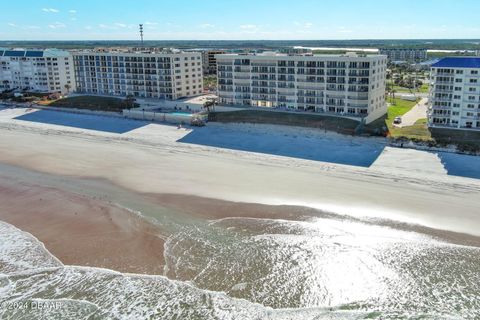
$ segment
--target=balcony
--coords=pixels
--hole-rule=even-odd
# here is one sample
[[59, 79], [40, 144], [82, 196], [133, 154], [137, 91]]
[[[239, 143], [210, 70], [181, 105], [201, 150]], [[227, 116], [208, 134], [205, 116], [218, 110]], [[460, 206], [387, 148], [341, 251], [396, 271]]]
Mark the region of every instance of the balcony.
[[354, 108], [367, 109], [368, 109], [368, 104], [349, 104], [348, 107]]
[[448, 72], [437, 72], [433, 73], [433, 76], [439, 76], [454, 77], [455, 75], [455, 73], [451, 72], [452, 73]]

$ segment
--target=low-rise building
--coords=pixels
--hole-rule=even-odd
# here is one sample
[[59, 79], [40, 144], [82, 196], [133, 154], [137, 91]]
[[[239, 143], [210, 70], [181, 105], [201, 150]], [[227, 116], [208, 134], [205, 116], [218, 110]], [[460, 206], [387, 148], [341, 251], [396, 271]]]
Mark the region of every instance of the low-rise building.
[[218, 93], [220, 105], [239, 105], [301, 111], [307, 111], [338, 116], [344, 116], [363, 120], [368, 123], [384, 115], [387, 111], [385, 95], [387, 57], [380, 55], [359, 55], [352, 53], [344, 55], [293, 55], [268, 53], [254, 55], [224, 54], [216, 56], [218, 67]]
[[225, 53], [225, 51], [221, 50], [207, 50], [202, 52], [203, 69], [204, 73], [204, 74], [209, 75], [216, 74], [217, 72], [217, 64], [216, 60], [215, 55]]
[[73, 52], [74, 67], [77, 87], [76, 92], [81, 93], [120, 96], [132, 95], [136, 97], [173, 100], [185, 97], [200, 95], [203, 91], [202, 58], [200, 53], [194, 52], [186, 52], [175, 50], [134, 50], [130, 49], [114, 50], [90, 50]]
[[75, 88], [75, 83], [73, 61], [71, 56], [68, 51], [64, 51], [51, 49], [47, 50], [27, 50], [19, 49], [3, 50], [0, 50], [0, 91], [9, 90], [32, 91], [50, 93], [67, 93]]
[[429, 102], [429, 127], [436, 127], [475, 130], [480, 130], [480, 57], [446, 57], [431, 66], [431, 86]]
[[380, 48], [379, 53], [388, 57], [388, 62], [421, 62], [427, 60], [427, 49], [407, 48]]

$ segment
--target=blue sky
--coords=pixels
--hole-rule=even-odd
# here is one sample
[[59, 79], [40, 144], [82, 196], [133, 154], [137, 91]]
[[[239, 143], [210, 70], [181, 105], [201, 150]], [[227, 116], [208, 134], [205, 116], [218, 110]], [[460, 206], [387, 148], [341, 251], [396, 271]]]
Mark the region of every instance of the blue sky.
[[378, 0], [160, 0], [59, 0], [55, 1], [27, 0], [16, 1], [8, 0], [1, 4], [0, 40], [132, 40], [138, 38], [138, 23], [144, 23], [146, 40], [188, 40], [287, 39], [373, 39], [480, 38], [480, 0], [406, 0], [400, 1]]

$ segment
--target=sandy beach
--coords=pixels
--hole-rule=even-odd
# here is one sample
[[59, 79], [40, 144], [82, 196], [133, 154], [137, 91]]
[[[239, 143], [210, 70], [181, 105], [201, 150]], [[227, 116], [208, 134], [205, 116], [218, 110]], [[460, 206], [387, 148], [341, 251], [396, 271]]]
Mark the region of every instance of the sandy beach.
[[[387, 147], [381, 140], [348, 137], [332, 134], [325, 135], [311, 130], [273, 126], [225, 125], [211, 124], [204, 128], [191, 130], [156, 124], [149, 124], [127, 133], [117, 134], [11, 119], [26, 112], [20, 108], [0, 112], [0, 162], [54, 174], [105, 179], [124, 188], [140, 193], [167, 194], [182, 194], [238, 202], [304, 206], [335, 213], [356, 216], [369, 216], [419, 224], [433, 228], [480, 235], [480, 223], [478, 217], [478, 196], [480, 192], [480, 180], [475, 178], [480, 170], [480, 158]], [[253, 150], [267, 149], [269, 153], [247, 152], [240, 149], [251, 143]], [[296, 157], [276, 156], [274, 152], [288, 155], [303, 152], [303, 159]], [[225, 144], [220, 147], [208, 145], [207, 140]]]
[[126, 210], [115, 206], [107, 202], [49, 187], [28, 184], [10, 180], [3, 177], [0, 180], [0, 219], [34, 235], [39, 241], [43, 242], [47, 249], [64, 264], [100, 267], [124, 272], [150, 274], [162, 274], [164, 262], [163, 255], [163, 246], [164, 242], [160, 229], [134, 214]]
[[[0, 110], [0, 227], [4, 232], [0, 249], [0, 300], [12, 301], [13, 297], [68, 302], [60, 313], [64, 316], [72, 312], [116, 318], [153, 318], [196, 317], [201, 309], [204, 318], [237, 319], [239, 312], [246, 319], [341, 318], [371, 317], [371, 310], [401, 318], [407, 314], [434, 319], [478, 316], [478, 252], [480, 248], [480, 220], [478, 214], [480, 187], [480, 158], [444, 153], [387, 147], [385, 140], [344, 136], [307, 129], [262, 125], [208, 123], [206, 127], [193, 129], [146, 123], [124, 123], [118, 118], [119, 126], [137, 128], [119, 135], [115, 122], [95, 116], [43, 113], [37, 118], [35, 111], [17, 108]], [[27, 113], [29, 121], [13, 119]], [[84, 122], [98, 130], [81, 129]], [[108, 122], [112, 133], [102, 127], [103, 121]], [[59, 125], [60, 120], [77, 127]]]

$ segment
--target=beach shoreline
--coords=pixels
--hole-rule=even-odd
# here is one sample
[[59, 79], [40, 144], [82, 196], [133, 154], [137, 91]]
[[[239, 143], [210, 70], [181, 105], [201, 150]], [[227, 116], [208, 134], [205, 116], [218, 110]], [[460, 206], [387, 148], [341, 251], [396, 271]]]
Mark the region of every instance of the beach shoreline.
[[[115, 203], [115, 198], [107, 198], [108, 190], [118, 188], [105, 180], [101, 184], [102, 188], [98, 190], [99, 197], [92, 197], [97, 191], [87, 184], [90, 194], [80, 194], [66, 189], [49, 179], [53, 175], [40, 173], [43, 184], [34, 184], [18, 173], [31, 171], [17, 167], [9, 173], [4, 170], [0, 176], [0, 220], [9, 223], [22, 230], [30, 233], [43, 243], [47, 249], [64, 264], [105, 268], [125, 273], [163, 275], [165, 263], [164, 254], [164, 243], [173, 232], [151, 217], [136, 213], [136, 208], [127, 208]], [[149, 204], [153, 211], [161, 208], [171, 211], [175, 215], [181, 213], [188, 219], [210, 222], [226, 219], [254, 219], [308, 221], [314, 219], [329, 219], [387, 227], [392, 229], [423, 234], [440, 241], [463, 246], [480, 247], [480, 237], [472, 235], [436, 229], [385, 219], [366, 219], [339, 215], [308, 207], [285, 205], [269, 205], [254, 203], [235, 202], [201, 197], [193, 195], [169, 194], [149, 194], [131, 194]], [[77, 185], [84, 189], [85, 178], [60, 177], [69, 186]], [[125, 190], [128, 194], [133, 192]]]
[[[298, 220], [329, 215], [422, 232], [453, 243], [477, 246], [480, 233], [480, 221], [478, 214], [479, 179], [449, 174], [459, 168], [475, 177], [479, 158], [459, 155], [442, 155], [429, 152], [386, 147], [383, 141], [319, 132], [311, 129], [264, 125], [229, 125], [215, 124], [202, 128], [178, 128], [174, 126], [150, 124], [122, 134], [84, 129], [14, 119], [27, 111], [20, 109], [0, 110], [0, 176], [15, 178], [21, 183], [11, 185], [3, 191], [4, 207], [9, 200], [10, 221], [21, 229], [30, 232], [25, 211], [47, 207], [37, 199], [47, 193], [55, 212], [43, 212], [43, 219], [38, 219], [37, 224], [51, 228], [47, 221], [62, 221], [50, 237], [37, 237], [48, 246], [56, 241], [55, 232], [64, 232], [76, 219], [70, 209], [77, 206], [85, 212], [84, 229], [95, 228], [95, 219], [100, 219], [98, 230], [110, 230], [121, 237], [103, 238], [111, 245], [102, 254], [116, 253], [110, 262], [94, 262], [98, 266], [127, 272], [163, 274], [163, 243], [175, 229], [169, 229], [176, 219], [182, 224], [233, 217]], [[138, 262], [125, 262], [115, 241], [129, 243], [127, 248], [147, 261], [144, 267]], [[65, 263], [86, 264], [80, 260], [74, 260], [66, 248], [51, 251]], [[73, 115], [75, 122], [84, 119], [84, 115]], [[77, 237], [81, 239], [81, 227], [76, 227]], [[99, 257], [102, 250], [91, 250]], [[153, 227], [150, 219], [160, 222]], [[143, 249], [144, 242], [152, 245]], [[66, 200], [56, 202], [55, 197]]]
[[8, 223], [35, 236], [47, 249], [65, 265], [75, 265], [88, 266], [111, 269], [121, 272], [144, 274], [163, 274], [164, 261], [163, 256], [164, 243], [165, 237], [158, 226], [149, 223], [139, 216], [113, 204], [86, 196], [65, 191], [50, 187], [10, 181], [1, 176], [0, 181], [0, 220]]

